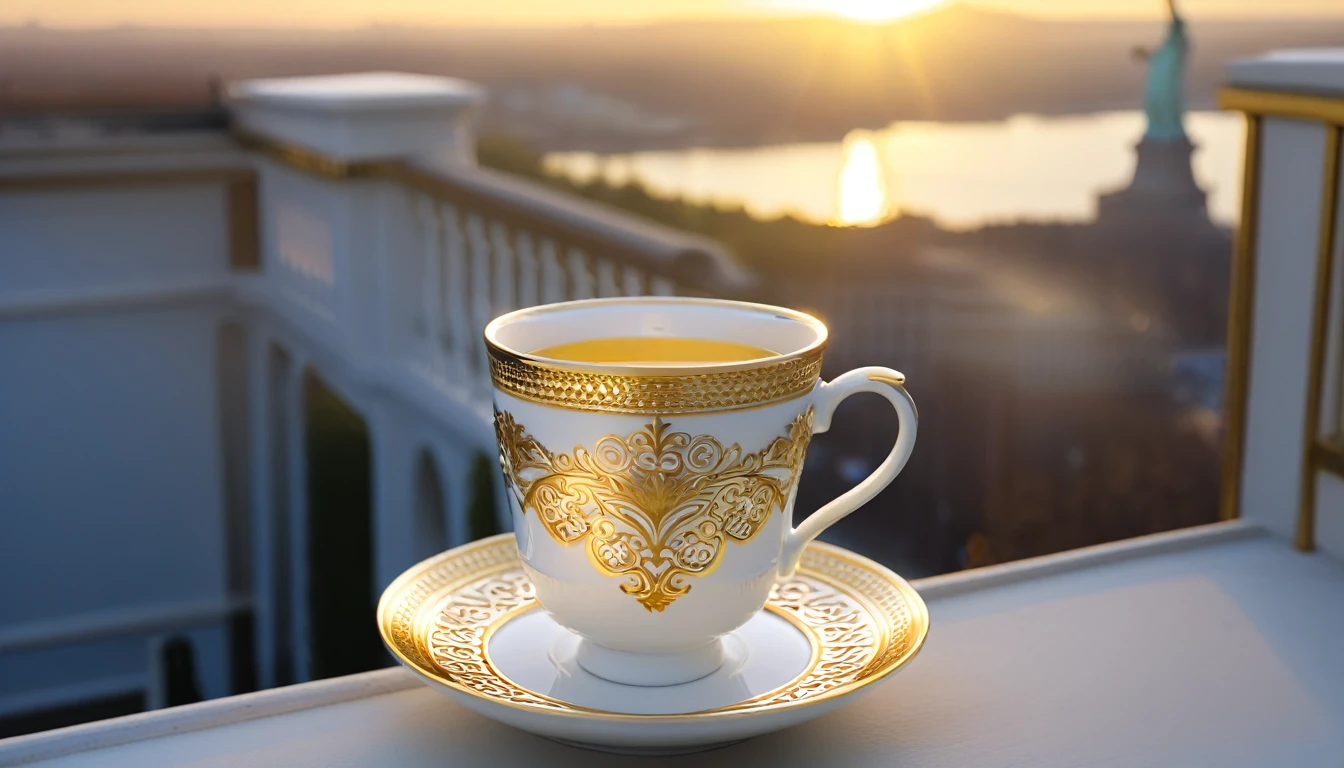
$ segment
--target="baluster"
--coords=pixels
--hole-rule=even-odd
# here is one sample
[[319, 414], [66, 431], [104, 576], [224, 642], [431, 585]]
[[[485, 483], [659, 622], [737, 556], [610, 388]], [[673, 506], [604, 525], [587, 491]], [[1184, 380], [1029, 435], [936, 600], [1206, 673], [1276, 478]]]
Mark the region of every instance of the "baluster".
[[[473, 335], [479, 338], [492, 316], [490, 285], [490, 246], [487, 236], [485, 222], [479, 213], [468, 213], [466, 219], [467, 241], [471, 255], [470, 294], [470, 307]], [[471, 357], [478, 372], [486, 372], [486, 361], [482, 354], [472, 354]], [[481, 381], [481, 377], [477, 376], [477, 381]]]
[[455, 363], [453, 373], [460, 379], [466, 378], [471, 369], [477, 353], [472, 330], [474, 326], [470, 314], [470, 302], [471, 288], [468, 277], [469, 269], [467, 244], [461, 215], [456, 206], [445, 204], [441, 207], [440, 218], [444, 228], [444, 274], [443, 289], [444, 323], [441, 329], [442, 340], [452, 351], [452, 356]]
[[651, 276], [649, 282], [649, 294], [656, 296], [676, 296], [676, 283], [670, 279], [659, 276]]
[[511, 241], [509, 228], [503, 222], [493, 221], [489, 226], [492, 252], [491, 259], [494, 272], [494, 283], [492, 316], [510, 311], [516, 307], [516, 289], [514, 277], [515, 253]]
[[573, 300], [595, 298], [595, 286], [587, 255], [582, 251], [576, 248], [569, 248], [568, 253], [569, 293], [567, 298]]
[[441, 235], [441, 225], [433, 199], [422, 197], [418, 200], [417, 209], [422, 222], [423, 242], [421, 257], [421, 282], [418, 287], [420, 296], [420, 316], [416, 322], [417, 335], [423, 339], [424, 351], [431, 369], [437, 372], [444, 368], [444, 357], [436, 344], [436, 330], [442, 315], [441, 298], [436, 288], [440, 279], [442, 240]]
[[539, 269], [534, 240], [531, 234], [525, 231], [520, 231], [515, 238], [516, 242], [518, 305], [522, 307], [534, 306], [541, 303], [539, 288]]
[[541, 266], [541, 298], [543, 303], [552, 303], [566, 300], [566, 277], [564, 269], [559, 258], [559, 249], [556, 242], [550, 238], [546, 238], [540, 241], [539, 251]]
[[422, 245], [417, 260], [417, 284], [419, 295], [413, 317], [414, 334], [418, 337], [431, 337], [435, 316], [435, 298], [433, 294], [433, 277], [435, 273], [439, 246], [439, 224], [430, 198], [423, 196], [415, 196], [412, 200], [422, 236]]
[[617, 280], [617, 265], [609, 259], [595, 259], [595, 269], [598, 295], [603, 298], [615, 297], [621, 295]]
[[644, 289], [645, 277], [643, 272], [637, 268], [626, 264], [622, 271], [622, 294], [626, 296], [639, 296], [644, 295]]

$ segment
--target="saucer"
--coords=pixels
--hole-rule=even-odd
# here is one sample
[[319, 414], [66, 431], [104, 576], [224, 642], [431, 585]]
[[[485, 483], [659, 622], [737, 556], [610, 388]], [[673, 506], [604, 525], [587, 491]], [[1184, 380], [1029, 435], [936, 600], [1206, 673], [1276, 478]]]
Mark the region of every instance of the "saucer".
[[412, 567], [386, 589], [377, 610], [382, 639], [400, 663], [461, 704], [485, 716], [548, 738], [586, 748], [634, 754], [675, 754], [712, 748], [807, 721], [841, 707], [902, 667], [917, 653], [928, 631], [928, 612], [920, 596], [902, 579], [876, 563], [841, 548], [816, 541], [808, 545], [796, 574], [775, 587], [764, 610], [724, 640], [726, 663], [715, 672], [691, 683], [661, 687], [637, 687], [610, 682], [586, 672], [575, 660], [580, 638], [556, 624], [536, 602], [532, 585], [522, 571], [513, 534], [502, 534], [450, 550]]

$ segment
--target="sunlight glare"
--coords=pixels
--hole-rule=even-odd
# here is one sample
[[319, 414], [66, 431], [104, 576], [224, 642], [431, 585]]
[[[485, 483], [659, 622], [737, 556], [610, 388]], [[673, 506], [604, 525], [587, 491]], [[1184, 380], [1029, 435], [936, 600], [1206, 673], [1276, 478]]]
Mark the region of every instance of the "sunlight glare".
[[890, 211], [890, 204], [884, 168], [875, 143], [866, 135], [852, 134], [845, 140], [842, 163], [837, 179], [837, 209], [832, 223], [843, 226], [871, 226], [885, 221]]
[[823, 0], [819, 7], [853, 20], [876, 23], [889, 21], [929, 10], [945, 2], [945, 0]]

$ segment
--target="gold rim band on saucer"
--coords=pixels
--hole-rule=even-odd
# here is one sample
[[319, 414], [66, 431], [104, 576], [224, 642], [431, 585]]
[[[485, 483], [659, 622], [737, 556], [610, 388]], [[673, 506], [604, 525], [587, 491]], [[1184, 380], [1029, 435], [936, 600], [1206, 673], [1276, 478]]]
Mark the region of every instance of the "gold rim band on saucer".
[[911, 587], [887, 569], [843, 549], [818, 542], [809, 543], [796, 575], [776, 586], [765, 609], [788, 621], [808, 638], [813, 650], [809, 663], [791, 682], [747, 700], [701, 712], [660, 715], [613, 713], [575, 705], [520, 686], [501, 673], [491, 660], [490, 638], [511, 619], [538, 607], [530, 580], [523, 573], [512, 534], [501, 534], [449, 551], [412, 567], [385, 590], [378, 609], [379, 626], [384, 642], [401, 663], [430, 683], [495, 704], [557, 716], [606, 721], [663, 722], [738, 716], [808, 706], [879, 681], [903, 666], [920, 650], [928, 629], [927, 607]]
[[823, 350], [818, 348], [800, 357], [769, 359], [751, 368], [670, 376], [588, 372], [566, 369], [522, 358], [488, 343], [490, 372], [495, 386], [503, 392], [527, 401], [574, 410], [628, 414], [674, 414], [733, 410], [786, 401], [806, 394], [812, 390], [820, 376]]

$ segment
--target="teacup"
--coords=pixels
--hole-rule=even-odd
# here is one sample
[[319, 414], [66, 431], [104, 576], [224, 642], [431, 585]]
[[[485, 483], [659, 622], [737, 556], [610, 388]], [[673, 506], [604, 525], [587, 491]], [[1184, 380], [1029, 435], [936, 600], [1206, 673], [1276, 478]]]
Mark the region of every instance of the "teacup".
[[[723, 664], [721, 638], [744, 624], [763, 607], [775, 583], [792, 575], [808, 542], [886, 487], [904, 467], [915, 442], [917, 415], [899, 372], [883, 367], [859, 368], [825, 383], [819, 380], [827, 332], [822, 322], [801, 312], [763, 305], [707, 299], [644, 297], [577, 301], [523, 309], [497, 318], [484, 329], [494, 390], [496, 430], [520, 556], [540, 604], [556, 622], [582, 637], [576, 659], [584, 669], [602, 678], [630, 685], [670, 685], [698, 679]], [[827, 429], [839, 402], [861, 391], [883, 395], [898, 413], [899, 429], [892, 452], [869, 477], [792, 528], [792, 509], [809, 437]], [[613, 337], [648, 339], [651, 360], [587, 362], [538, 355], [536, 351]], [[690, 340], [759, 351], [760, 357], [726, 362], [673, 362], [655, 359], [670, 342]]]

